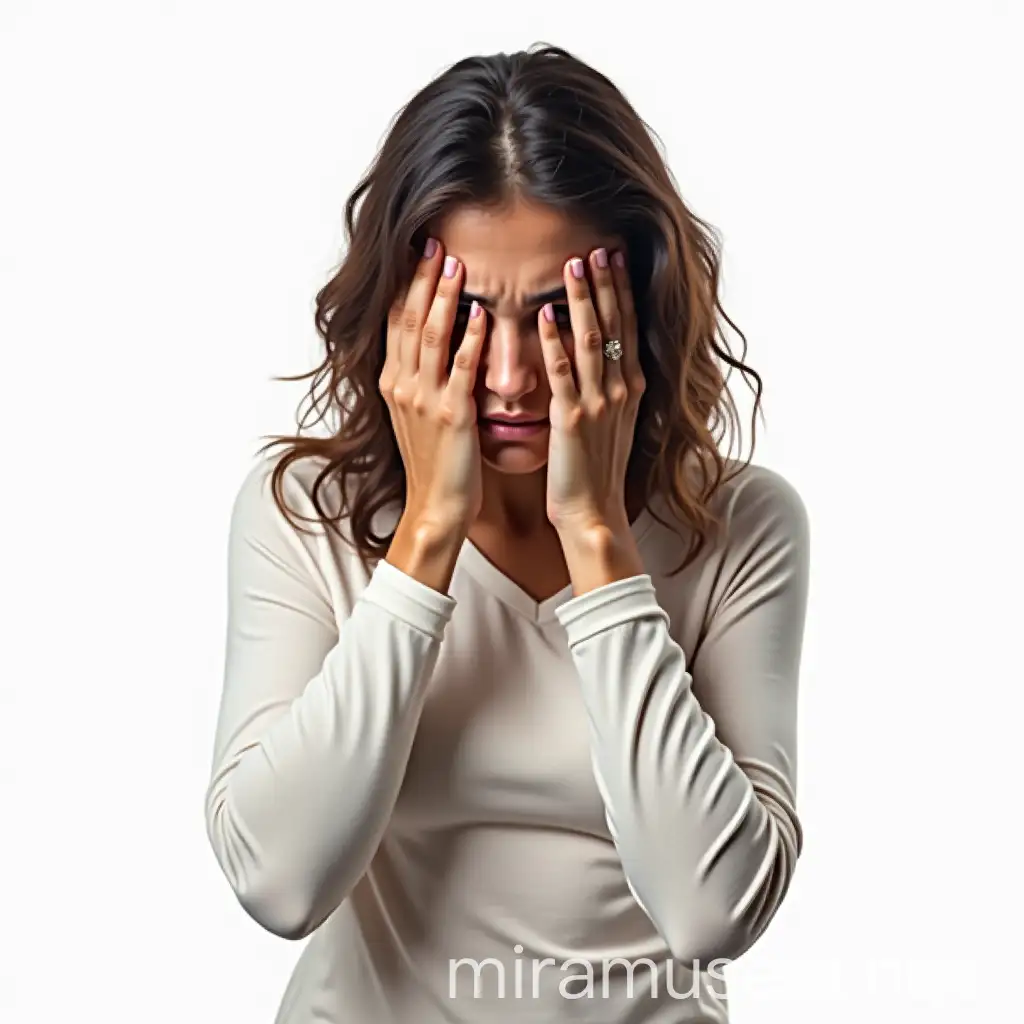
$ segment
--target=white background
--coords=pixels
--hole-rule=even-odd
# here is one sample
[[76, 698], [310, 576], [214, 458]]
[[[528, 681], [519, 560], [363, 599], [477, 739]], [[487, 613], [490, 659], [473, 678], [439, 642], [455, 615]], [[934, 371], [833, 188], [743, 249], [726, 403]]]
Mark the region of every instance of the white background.
[[446, 65], [465, 55], [557, 42], [609, 74], [658, 133], [687, 200], [725, 236], [724, 304], [750, 340], [749, 359], [766, 380], [765, 417], [755, 459], [784, 472], [802, 492], [812, 517], [814, 570], [802, 685], [800, 795], [807, 844], [787, 903], [764, 939], [730, 974], [736, 1024], [1002, 1020], [1016, 1016], [1020, 922], [1018, 735], [1021, 682], [1021, 181], [1022, 15], [1014, 1], [781, 2], [464, 3], [18, 2], [0, 2], [0, 372], [3, 455], [0, 1018], [12, 1022], [270, 1022], [300, 947], [263, 933], [237, 906], [206, 842], [202, 810], [220, 685], [228, 508], [261, 436], [289, 428], [302, 387], [269, 380], [309, 368], [316, 351], [312, 298], [340, 258], [342, 205], [400, 105]]

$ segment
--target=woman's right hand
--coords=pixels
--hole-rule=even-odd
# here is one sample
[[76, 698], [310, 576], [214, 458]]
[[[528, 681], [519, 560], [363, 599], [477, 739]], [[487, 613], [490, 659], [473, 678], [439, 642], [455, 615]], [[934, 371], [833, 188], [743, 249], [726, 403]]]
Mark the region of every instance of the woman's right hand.
[[480, 511], [482, 500], [481, 456], [474, 391], [485, 334], [486, 316], [475, 302], [453, 361], [448, 358], [464, 273], [461, 262], [450, 256], [445, 259], [440, 244], [430, 239], [408, 289], [392, 306], [388, 322], [385, 360], [378, 386], [388, 407], [406, 475], [406, 504], [401, 518], [408, 527], [465, 533]]

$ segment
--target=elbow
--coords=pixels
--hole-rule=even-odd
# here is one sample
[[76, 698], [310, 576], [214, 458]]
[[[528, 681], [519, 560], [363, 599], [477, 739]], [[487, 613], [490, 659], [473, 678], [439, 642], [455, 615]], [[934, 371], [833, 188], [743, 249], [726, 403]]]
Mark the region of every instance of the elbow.
[[267, 880], [256, 877], [246, 886], [232, 886], [239, 904], [251, 918], [265, 930], [277, 937], [293, 941], [305, 939], [315, 931], [319, 924], [308, 901], [281, 888], [263, 884]]
[[[250, 918], [268, 932], [279, 938], [296, 941], [306, 938], [315, 931], [321, 922], [313, 902], [294, 880], [282, 881], [277, 873], [264, 866], [260, 867], [250, 863], [243, 866], [236, 860], [223, 857], [218, 849], [218, 860], [238, 903]], [[229, 868], [233, 862], [235, 870]]]
[[[678, 914], [663, 923], [659, 930], [670, 951], [673, 958], [685, 964], [699, 963], [704, 970], [711, 964], [721, 964], [737, 960], [753, 947], [766, 930], [781, 906], [790, 880], [775, 876], [775, 884], [759, 891], [753, 904], [747, 903], [745, 909], [725, 901], [716, 901], [714, 906], [704, 905], [697, 914]], [[690, 906], [700, 906], [700, 900], [694, 899]]]
[[733, 924], [709, 924], [695, 929], [692, 922], [686, 922], [684, 926], [670, 926], [662, 929], [662, 936], [673, 959], [695, 971], [706, 971], [736, 960], [754, 944], [756, 937], [746, 928]]
[[225, 800], [207, 805], [207, 833], [217, 861], [240, 906], [261, 927], [277, 937], [296, 941], [308, 937], [319, 925], [322, 919], [306, 887], [299, 884], [293, 872], [285, 870], [271, 858], [258, 856], [253, 842], [231, 817]]
[[[752, 948], [765, 932], [783, 904], [790, 889], [801, 847], [801, 834], [797, 823], [792, 830], [796, 834], [787, 842], [785, 834], [752, 863], [749, 870], [735, 875], [723, 885], [721, 881], [690, 892], [690, 898], [684, 901], [692, 911], [674, 914], [659, 929], [674, 958], [684, 963], [720, 964], [737, 960]], [[738, 900], [734, 894], [738, 891], [746, 894]]]
[[665, 945], [671, 958], [696, 972], [737, 959], [752, 946], [757, 936], [743, 919], [730, 914], [725, 906], [709, 905], [706, 895], [694, 892], [688, 898], [678, 895], [671, 903], [672, 910], [664, 903], [660, 909], [637, 900]]

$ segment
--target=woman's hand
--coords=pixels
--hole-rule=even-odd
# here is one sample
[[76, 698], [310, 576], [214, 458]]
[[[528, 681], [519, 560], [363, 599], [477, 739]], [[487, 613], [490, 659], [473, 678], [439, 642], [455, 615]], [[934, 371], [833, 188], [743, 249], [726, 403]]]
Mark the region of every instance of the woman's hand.
[[[609, 260], [607, 250], [599, 249], [590, 254], [589, 263], [593, 285], [588, 284], [585, 262], [577, 257], [567, 263], [564, 270], [572, 327], [577, 384], [550, 305], [544, 307], [539, 316], [540, 334], [551, 391], [549, 457], [547, 467], [547, 516], [560, 535], [585, 536], [593, 531], [629, 532], [625, 495], [626, 470], [632, 446], [638, 406], [646, 384], [639, 363], [636, 318], [628, 273], [621, 252]], [[604, 355], [603, 346], [608, 339], [619, 339], [623, 355], [617, 362]]]
[[378, 385], [388, 407], [407, 478], [406, 502], [402, 517], [407, 526], [447, 532], [465, 532], [480, 511], [482, 500], [481, 458], [474, 388], [485, 335], [486, 316], [475, 302], [463, 337], [448, 373], [450, 343], [464, 272], [461, 262], [450, 256], [443, 260], [440, 243], [430, 239], [407, 292], [396, 301], [389, 316], [386, 357]]

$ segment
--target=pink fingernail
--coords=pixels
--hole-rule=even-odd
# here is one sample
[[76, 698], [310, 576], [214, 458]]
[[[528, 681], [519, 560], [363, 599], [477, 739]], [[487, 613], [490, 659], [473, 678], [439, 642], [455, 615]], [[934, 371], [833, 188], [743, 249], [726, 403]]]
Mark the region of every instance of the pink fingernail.
[[458, 264], [458, 260], [452, 256], [447, 256], [445, 260], [443, 273], [446, 278], [451, 278], [455, 276]]
[[571, 272], [576, 279], [582, 279], [584, 276], [584, 269], [583, 262], [580, 258], [575, 258], [570, 261]]
[[481, 307], [477, 300], [473, 300], [471, 304], [469, 315], [470, 319], [475, 319], [479, 315], [481, 311]]
[[430, 237], [426, 242], [423, 254], [424, 258], [429, 260], [436, 253], [439, 243], [434, 238]]
[[625, 257], [621, 251], [616, 251], [613, 255], [612, 259], [616, 266], [621, 268], [625, 266]]
[[555, 318], [555, 315], [552, 303], [547, 303], [542, 307], [543, 316], [547, 322], [553, 322]]
[[604, 269], [608, 267], [608, 254], [606, 248], [598, 248], [595, 253], [595, 262], [599, 268]]

